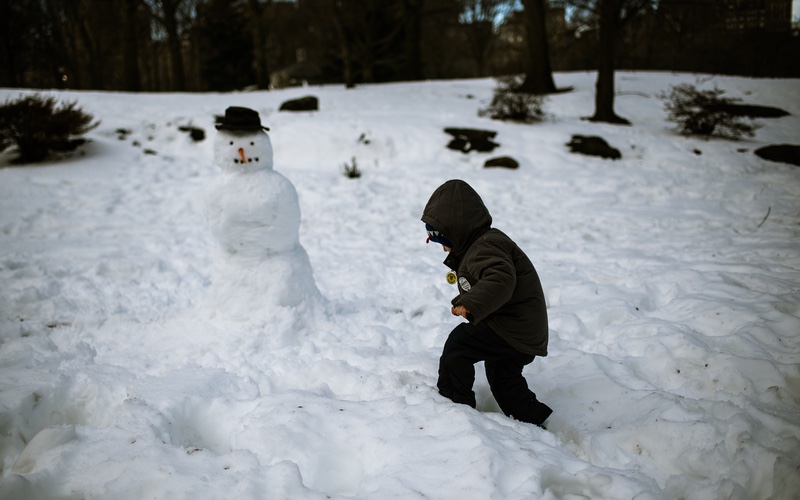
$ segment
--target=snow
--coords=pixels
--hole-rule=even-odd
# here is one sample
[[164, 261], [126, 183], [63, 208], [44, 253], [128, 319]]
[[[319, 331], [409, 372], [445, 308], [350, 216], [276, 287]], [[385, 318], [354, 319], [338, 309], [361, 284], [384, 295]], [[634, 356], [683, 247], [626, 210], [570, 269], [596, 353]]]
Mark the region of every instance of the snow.
[[[764, 121], [755, 138], [738, 142], [681, 137], [674, 132], [657, 94], [680, 82], [696, 83], [696, 75], [622, 71], [617, 76], [616, 112], [634, 122], [633, 128], [591, 123], [595, 74], [557, 73], [556, 84], [576, 89], [547, 99], [548, 121], [530, 126], [498, 122], [476, 116], [491, 98], [494, 81], [488, 79], [375, 85], [348, 90], [334, 86], [229, 94], [135, 94], [100, 92], [52, 92], [102, 120], [82, 152], [35, 166], [11, 167], [9, 151], [0, 158], [0, 498], [99, 499], [339, 498], [578, 499], [791, 499], [800, 491], [800, 204], [800, 169], [759, 159], [752, 151], [766, 144], [796, 143], [800, 129], [800, 81], [708, 76], [707, 82], [748, 103], [783, 107], [792, 116]], [[446, 283], [441, 246], [427, 245], [420, 213], [432, 190], [449, 178], [463, 178], [479, 191], [498, 226], [525, 249], [539, 272], [547, 298], [551, 329], [550, 356], [537, 359], [523, 372], [540, 399], [554, 409], [545, 430], [504, 417], [493, 400], [481, 368], [476, 371], [477, 410], [445, 400], [435, 390], [438, 357], [448, 333], [460, 321], [448, 311], [455, 289]], [[211, 137], [197, 144], [176, 127], [193, 124], [214, 136], [213, 120], [229, 106], [253, 107], [270, 130], [276, 169], [295, 185], [301, 210], [300, 241], [307, 252], [323, 308], [281, 304], [268, 292], [269, 271], [238, 272], [245, 283], [220, 283], [218, 246], [203, 215], [204, 193], [219, 175]], [[445, 127], [487, 128], [498, 131], [496, 152], [463, 154], [446, 149]], [[600, 135], [623, 152], [619, 162], [571, 154], [565, 145], [573, 134]], [[314, 114], [277, 112], [282, 101], [314, 93], [322, 109]], [[481, 168], [487, 157], [513, 155], [522, 165], [515, 171]], [[341, 170], [355, 156], [362, 178], [348, 179]], [[2, 101], [28, 91], [0, 89]]]

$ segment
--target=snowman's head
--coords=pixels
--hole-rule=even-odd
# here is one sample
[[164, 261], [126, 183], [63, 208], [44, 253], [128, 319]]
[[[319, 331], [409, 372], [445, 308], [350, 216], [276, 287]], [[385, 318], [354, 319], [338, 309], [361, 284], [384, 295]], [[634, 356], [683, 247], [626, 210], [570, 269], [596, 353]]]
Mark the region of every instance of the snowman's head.
[[244, 131], [219, 129], [216, 135], [214, 143], [214, 149], [215, 163], [225, 172], [252, 172], [262, 170], [273, 170], [273, 151], [271, 141], [267, 133], [262, 130], [250, 130]]

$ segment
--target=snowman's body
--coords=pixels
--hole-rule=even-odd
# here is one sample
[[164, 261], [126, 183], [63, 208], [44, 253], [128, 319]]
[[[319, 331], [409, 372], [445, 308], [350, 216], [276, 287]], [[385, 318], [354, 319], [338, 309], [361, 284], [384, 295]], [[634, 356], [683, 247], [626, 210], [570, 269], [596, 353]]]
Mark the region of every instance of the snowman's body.
[[206, 214], [212, 233], [227, 253], [244, 257], [263, 258], [276, 253], [290, 251], [300, 244], [298, 236], [300, 217], [300, 212], [297, 194], [292, 183], [272, 168], [272, 148], [269, 136], [261, 130], [243, 133], [220, 130], [217, 134], [214, 145], [215, 161], [223, 172], [211, 185], [206, 198]]
[[[212, 182], [206, 193], [205, 213], [212, 233], [221, 245], [223, 255], [214, 278], [219, 305], [232, 312], [238, 308], [241, 315], [254, 315], [253, 309], [271, 305], [296, 306], [309, 299], [317, 299], [318, 295], [309, 259], [299, 240], [300, 211], [297, 193], [292, 183], [280, 173], [273, 170], [272, 148], [269, 136], [260, 129], [253, 131], [238, 131], [218, 130], [214, 146], [215, 161], [222, 171], [221, 175]], [[244, 294], [249, 300], [241, 301]]]
[[270, 173], [236, 174], [224, 174], [216, 181], [207, 198], [206, 215], [213, 235], [226, 252], [244, 257], [266, 257], [272, 254], [287, 251], [298, 245], [298, 229], [300, 218], [297, 196], [293, 186], [285, 177], [275, 171]]

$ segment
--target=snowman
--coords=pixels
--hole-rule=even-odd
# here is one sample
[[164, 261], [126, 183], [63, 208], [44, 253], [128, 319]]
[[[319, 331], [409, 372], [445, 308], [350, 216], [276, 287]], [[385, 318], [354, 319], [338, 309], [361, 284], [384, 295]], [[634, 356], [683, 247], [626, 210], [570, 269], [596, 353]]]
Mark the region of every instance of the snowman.
[[300, 211], [297, 193], [291, 181], [273, 169], [273, 150], [267, 128], [262, 126], [258, 113], [250, 108], [228, 107], [223, 120], [217, 126], [218, 131], [214, 143], [214, 159], [221, 172], [208, 186], [205, 201], [205, 214], [212, 233], [219, 244], [220, 254], [212, 280], [214, 306], [232, 315], [250, 319], [260, 313], [265, 317], [271, 316], [276, 308], [296, 308], [318, 300], [320, 296], [315, 284], [309, 259], [299, 240]]

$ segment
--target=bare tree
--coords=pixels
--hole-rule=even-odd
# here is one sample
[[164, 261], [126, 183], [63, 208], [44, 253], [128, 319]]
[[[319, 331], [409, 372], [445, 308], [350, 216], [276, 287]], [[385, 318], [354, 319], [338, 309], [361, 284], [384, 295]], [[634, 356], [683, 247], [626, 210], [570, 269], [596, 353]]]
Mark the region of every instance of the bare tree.
[[106, 73], [102, 63], [100, 53], [101, 47], [98, 41], [97, 33], [92, 30], [90, 22], [91, 5], [85, 0], [64, 0], [62, 3], [65, 28], [71, 32], [68, 36], [75, 37], [82, 45], [75, 53], [76, 57], [80, 54], [87, 65], [90, 81], [90, 88], [99, 89], [104, 89], [104, 77]]
[[272, 7], [273, 0], [248, 0], [248, 7], [250, 12], [251, 28], [253, 43], [254, 68], [256, 77], [256, 81], [258, 88], [263, 89], [269, 88], [270, 82], [270, 67], [268, 57], [267, 42], [269, 34], [269, 24], [266, 18], [267, 10]]
[[165, 30], [167, 35], [167, 43], [169, 50], [173, 82], [173, 90], [181, 91], [186, 89], [186, 84], [182, 48], [181, 19], [189, 16], [188, 12], [191, 6], [188, 0], [150, 0], [153, 4], [155, 8], [154, 17], [162, 26]]
[[42, 10], [41, 23], [47, 26], [47, 35], [51, 40], [48, 47], [38, 57], [58, 61], [52, 71], [57, 71], [66, 78], [63, 83], [72, 87], [102, 89], [119, 88], [121, 75], [121, 55], [118, 48], [122, 45], [122, 36], [118, 27], [122, 22], [122, 0], [109, 0], [108, 8], [98, 9], [91, 0], [42, 0], [38, 3]]
[[422, 63], [422, 25], [424, 16], [425, 0], [402, 0], [400, 4], [401, 10], [401, 15], [405, 31], [404, 46], [404, 77], [410, 80], [422, 80], [424, 77]]
[[362, 80], [366, 83], [375, 83], [375, 67], [377, 58], [376, 49], [376, 38], [380, 35], [375, 32], [375, 17], [376, 7], [375, 0], [360, 0], [361, 8], [351, 8], [346, 11], [347, 16], [345, 20], [350, 39], [354, 42], [356, 60], [360, 63]]
[[495, 21], [499, 14], [502, 7], [508, 5], [508, 0], [459, 0], [462, 9], [459, 20], [464, 27], [469, 48], [475, 60], [479, 76], [487, 76], [487, 62], [489, 58], [492, 45], [495, 39], [494, 26]]
[[599, 43], [598, 72], [595, 95], [595, 114], [589, 119], [592, 121], [622, 124], [629, 124], [629, 121], [617, 115], [614, 110], [615, 82], [614, 74], [615, 70], [615, 54], [620, 22], [623, 0], [599, 0]]
[[141, 77], [139, 69], [138, 18], [138, 10], [141, 5], [142, 0], [124, 0], [123, 19], [122, 54], [124, 73], [124, 89], [131, 91], [141, 91]]
[[50, 14], [47, 3], [36, 0], [0, 0], [0, 86], [16, 87], [33, 86], [55, 87], [58, 83], [54, 79], [57, 65], [54, 61], [58, 59], [53, 46], [59, 43], [54, 35], [55, 18]]
[[20, 40], [12, 34], [12, 28], [16, 22], [18, 23], [21, 18], [16, 11], [12, 7], [11, 2], [4, 1], [0, 3], [0, 63], [0, 86], [7, 85], [13, 87], [20, 86], [21, 80], [21, 73], [17, 55], [20, 48]]
[[398, 68], [402, 67], [404, 45], [401, 38], [404, 27], [400, 15], [399, 0], [392, 1], [380, 0], [361, 0], [360, 4], [364, 8], [351, 11], [351, 18], [352, 36], [355, 41], [356, 53], [361, 69], [361, 74], [364, 82], [373, 83], [385, 77], [378, 73], [387, 74], [396, 74]]
[[308, 7], [310, 19], [319, 38], [324, 40], [332, 35], [329, 45], [334, 44], [336, 48], [335, 62], [341, 65], [344, 82], [348, 88], [354, 87], [357, 80], [368, 83], [386, 79], [387, 75], [396, 76], [403, 61], [403, 48], [401, 35], [403, 31], [402, 12], [398, 0], [305, 0], [304, 4]]
[[639, 15], [645, 8], [654, 5], [655, 0], [566, 0], [572, 5], [589, 13], [588, 19], [596, 23], [598, 32], [598, 74], [596, 82], [595, 103], [595, 114], [588, 119], [592, 121], [619, 124], [631, 124], [628, 120], [617, 115], [614, 110], [615, 84], [614, 78], [616, 50], [620, 40], [622, 31], [627, 23], [635, 16]]
[[355, 79], [353, 67], [353, 52], [352, 41], [349, 37], [347, 31], [347, 12], [350, 6], [347, 0], [304, 0], [302, 3], [308, 15], [310, 23], [314, 25], [319, 37], [325, 37], [329, 32], [333, 32], [333, 40], [337, 47], [337, 54], [342, 64], [342, 77], [347, 88], [355, 88]]
[[556, 89], [552, 74], [546, 25], [546, 0], [522, 0], [524, 8], [524, 14], [527, 36], [527, 42], [529, 58], [529, 63], [523, 83], [520, 90], [528, 93], [539, 94], [554, 93]]
[[333, 0], [330, 4], [330, 18], [333, 23], [343, 65], [343, 76], [346, 88], [355, 88], [355, 80], [353, 68], [353, 52], [350, 41], [346, 33], [346, 15], [347, 7], [340, 1]]
[[[191, 47], [196, 48], [197, 60], [198, 87], [205, 90], [225, 91], [244, 88], [252, 85], [256, 81], [256, 68], [254, 50], [254, 43], [251, 26], [259, 21], [251, 20], [252, 14], [249, 4], [232, 0], [209, 0], [198, 5], [192, 28]], [[262, 88], [268, 88], [268, 82], [262, 82]]]

